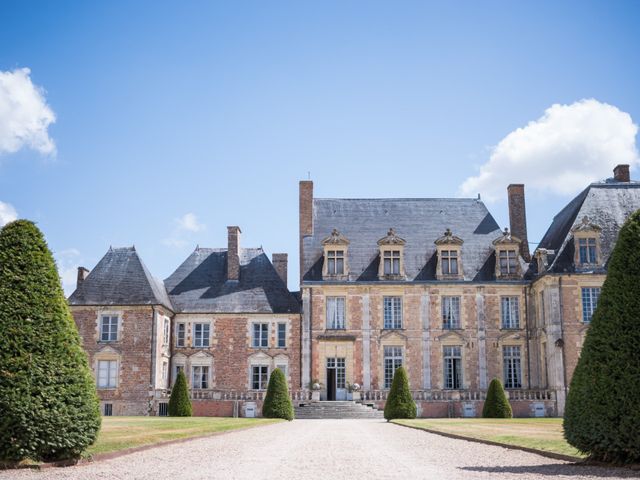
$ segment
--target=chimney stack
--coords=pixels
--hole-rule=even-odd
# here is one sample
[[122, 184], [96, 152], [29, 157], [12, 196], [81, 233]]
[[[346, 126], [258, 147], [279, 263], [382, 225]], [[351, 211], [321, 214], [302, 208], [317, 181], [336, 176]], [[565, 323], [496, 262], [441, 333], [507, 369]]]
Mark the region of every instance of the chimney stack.
[[241, 231], [238, 226], [228, 226], [228, 240], [227, 263], [227, 280], [236, 281], [240, 281], [240, 261], [239, 257], [240, 249], [240, 237]]
[[77, 270], [77, 283], [76, 288], [79, 289], [83, 283], [89, 273], [89, 270], [84, 267], [80, 266]]
[[299, 271], [300, 275], [300, 281], [302, 281], [303, 271], [303, 260], [304, 256], [303, 247], [303, 238], [313, 234], [313, 182], [310, 180], [299, 182], [299, 248], [300, 256], [299, 254], [300, 267]]
[[614, 179], [619, 182], [630, 182], [630, 172], [628, 164], [618, 164], [614, 169]]
[[279, 276], [282, 280], [286, 287], [287, 283], [288, 255], [287, 253], [273, 253], [272, 256], [272, 263], [275, 269]]
[[508, 199], [510, 228], [511, 234], [521, 240], [520, 249], [521, 256], [528, 262], [531, 260], [529, 249], [527, 232], [524, 184], [510, 184], [508, 187]]

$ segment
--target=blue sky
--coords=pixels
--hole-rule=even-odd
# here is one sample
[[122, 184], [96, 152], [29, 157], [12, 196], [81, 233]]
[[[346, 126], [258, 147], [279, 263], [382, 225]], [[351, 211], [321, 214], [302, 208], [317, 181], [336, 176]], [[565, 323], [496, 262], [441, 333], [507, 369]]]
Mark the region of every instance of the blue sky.
[[[509, 182], [526, 183], [530, 241], [539, 240], [556, 212], [589, 181], [605, 177], [616, 163], [632, 163], [632, 176], [638, 178], [637, 122], [640, 117], [639, 2], [274, 2], [57, 2], [5, 1], [0, 4], [0, 71], [10, 75], [25, 68], [56, 120], [38, 132], [56, 145], [54, 151], [25, 140], [18, 148], [1, 148], [12, 118], [0, 99], [0, 201], [24, 218], [35, 220], [44, 232], [69, 282], [78, 263], [92, 268], [109, 247], [135, 244], [152, 273], [165, 279], [196, 246], [226, 247], [226, 225], [241, 225], [244, 246], [263, 246], [268, 253], [286, 251], [290, 256], [290, 288], [297, 289], [297, 182], [310, 174], [318, 197], [446, 197], [481, 194], [499, 223], [507, 226], [506, 187]], [[468, 181], [485, 167], [484, 179]]]

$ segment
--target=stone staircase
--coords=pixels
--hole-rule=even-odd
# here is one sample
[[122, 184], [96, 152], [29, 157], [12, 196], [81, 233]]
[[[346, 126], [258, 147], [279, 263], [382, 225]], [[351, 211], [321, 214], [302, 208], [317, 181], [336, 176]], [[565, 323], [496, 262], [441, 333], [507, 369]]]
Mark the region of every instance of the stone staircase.
[[384, 419], [383, 412], [371, 406], [353, 401], [310, 401], [312, 402], [303, 403], [295, 407], [295, 419]]

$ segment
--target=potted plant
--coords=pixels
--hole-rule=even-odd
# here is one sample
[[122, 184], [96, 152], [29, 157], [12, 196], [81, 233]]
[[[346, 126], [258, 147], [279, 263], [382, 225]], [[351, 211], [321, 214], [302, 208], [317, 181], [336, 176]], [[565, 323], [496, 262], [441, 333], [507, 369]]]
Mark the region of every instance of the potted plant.
[[314, 379], [311, 383], [310, 387], [312, 391], [312, 401], [319, 401], [320, 399], [320, 391], [322, 387], [322, 385], [318, 379]]
[[360, 400], [360, 386], [359, 384], [354, 382], [353, 384], [347, 383], [348, 394], [348, 398], [349, 400], [353, 400], [355, 401]]

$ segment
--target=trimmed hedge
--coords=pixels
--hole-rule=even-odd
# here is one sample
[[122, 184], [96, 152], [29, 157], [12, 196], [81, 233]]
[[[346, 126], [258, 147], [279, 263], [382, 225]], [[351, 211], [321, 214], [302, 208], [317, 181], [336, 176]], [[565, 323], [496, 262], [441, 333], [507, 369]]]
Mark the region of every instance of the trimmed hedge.
[[182, 369], [178, 374], [174, 385], [172, 389], [170, 399], [168, 405], [168, 412], [169, 416], [178, 417], [188, 417], [192, 416], [192, 408], [187, 385], [186, 377]]
[[286, 380], [284, 373], [277, 368], [271, 373], [263, 405], [262, 414], [264, 418], [282, 418], [290, 421], [294, 419], [294, 411], [292, 402], [290, 397]]
[[483, 409], [482, 416], [484, 418], [512, 418], [512, 409], [508, 400], [502, 384], [500, 380], [495, 377], [490, 383]]
[[412, 397], [406, 371], [403, 367], [398, 367], [394, 373], [392, 384], [384, 409], [384, 416], [387, 421], [394, 419], [411, 419], [416, 418], [417, 412], [417, 407]]
[[630, 216], [620, 231], [615, 247], [610, 258], [607, 277], [602, 288], [597, 308], [593, 315], [571, 383], [567, 399], [564, 418], [564, 432], [568, 442], [593, 460], [614, 463], [640, 463], [640, 316], [640, 210]]
[[26, 459], [38, 461], [52, 461], [76, 458], [95, 441], [101, 424], [99, 405], [95, 384], [77, 329], [67, 304], [52, 255], [40, 230], [31, 221], [19, 220], [5, 225], [0, 231], [0, 462], [11, 464]]

